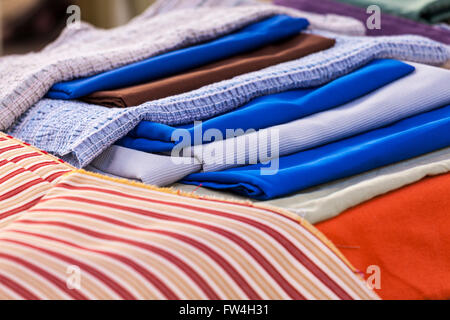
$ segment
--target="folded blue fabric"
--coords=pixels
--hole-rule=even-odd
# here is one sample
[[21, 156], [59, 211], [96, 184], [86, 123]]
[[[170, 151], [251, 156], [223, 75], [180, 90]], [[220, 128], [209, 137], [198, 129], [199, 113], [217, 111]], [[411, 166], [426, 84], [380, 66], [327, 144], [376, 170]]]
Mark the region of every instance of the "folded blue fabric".
[[389, 164], [408, 159], [442, 148], [450, 146], [450, 105], [442, 108], [405, 119], [389, 126], [316, 148], [279, 158], [279, 171], [274, 175], [261, 175], [260, 169], [268, 165], [259, 164], [229, 169], [218, 172], [195, 173], [184, 178], [182, 182], [222, 190], [227, 190], [257, 199], [264, 200], [282, 196], [314, 186], [334, 180], [347, 177]]
[[140, 122], [144, 120], [173, 125], [190, 123], [196, 120], [204, 120], [233, 110], [260, 96], [301, 88], [308, 88], [322, 85], [351, 72], [375, 59], [391, 58], [433, 64], [440, 64], [450, 59], [450, 48], [442, 44], [417, 36], [371, 37], [350, 37], [322, 32], [314, 32], [323, 36], [336, 39], [335, 46], [327, 50], [291, 61], [209, 85], [183, 94], [145, 103], [137, 107], [120, 109], [108, 108], [72, 100], [42, 99], [27, 111], [7, 132], [12, 135], [60, 157], [77, 167], [84, 167], [104, 150], [124, 136]]
[[259, 48], [294, 35], [307, 28], [310, 22], [303, 18], [295, 18], [284, 15], [278, 15], [250, 25], [236, 32], [206, 43], [170, 52], [92, 76], [54, 84], [47, 94], [47, 97], [57, 99], [74, 99], [102, 90], [110, 90], [146, 82], [175, 74], [245, 52]]
[[253, 100], [241, 108], [205, 121], [198, 125], [191, 124], [175, 127], [148, 121], [142, 121], [130, 132], [116, 143], [121, 146], [147, 152], [162, 152], [169, 151], [181, 141], [172, 141], [172, 135], [176, 129], [186, 129], [191, 138], [191, 145], [202, 143], [201, 141], [194, 141], [194, 131], [203, 132], [210, 129], [219, 130], [225, 139], [227, 129], [237, 130], [241, 128], [244, 132], [249, 129], [257, 130], [288, 122], [319, 112], [347, 103], [400, 78], [414, 71], [415, 67], [396, 60], [384, 59], [374, 61], [358, 70], [317, 88], [296, 90], [264, 96]]

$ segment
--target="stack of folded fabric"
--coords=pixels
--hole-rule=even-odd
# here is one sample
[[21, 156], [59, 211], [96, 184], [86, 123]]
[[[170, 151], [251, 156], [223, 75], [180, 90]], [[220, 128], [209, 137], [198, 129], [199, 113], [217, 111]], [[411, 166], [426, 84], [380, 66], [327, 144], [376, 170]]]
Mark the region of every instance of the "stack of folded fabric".
[[[8, 245], [0, 250], [0, 275], [8, 285], [0, 286], [0, 296], [8, 296], [8, 290], [32, 297], [113, 298], [357, 298], [403, 299], [450, 298], [450, 285], [438, 280], [450, 278], [445, 227], [450, 225], [448, 174], [450, 167], [450, 71], [439, 67], [450, 59], [450, 31], [423, 23], [444, 21], [450, 8], [447, 1], [417, 1], [406, 6], [378, 1], [384, 11], [420, 21], [412, 21], [382, 12], [387, 28], [365, 34], [364, 9], [333, 1], [277, 1], [281, 6], [238, 1], [207, 1], [159, 1], [125, 26], [106, 31], [83, 24], [80, 29], [67, 28], [60, 37], [41, 52], [1, 59], [0, 128], [11, 136], [1, 135], [2, 197], [8, 206], [0, 209], [0, 228], [6, 231], [0, 240]], [[22, 288], [8, 266], [14, 262], [33, 270], [33, 263], [46, 265], [54, 274], [39, 273], [56, 285], [62, 269], [42, 256], [42, 252], [82, 266], [115, 290], [98, 291], [94, 282], [77, 296], [40, 287]], [[368, 288], [361, 280], [372, 265], [381, 269], [381, 285]], [[252, 259], [226, 247], [230, 239], [252, 254]], [[137, 286], [120, 275], [128, 271], [134, 280], [145, 278], [149, 285]], [[348, 266], [346, 258], [362, 272], [361, 279]], [[250, 236], [254, 227], [263, 231], [265, 237]], [[307, 223], [316, 223], [330, 241]], [[138, 184], [172, 187], [172, 191]], [[140, 250], [151, 252], [141, 262]], [[108, 259], [121, 262], [108, 266]], [[220, 278], [222, 268], [229, 277]], [[251, 246], [257, 237], [258, 249]], [[43, 281], [31, 276], [27, 281]], [[422, 225], [423, 214], [430, 215]], [[344, 257], [331, 243], [343, 250]], [[23, 256], [32, 251], [29, 261]], [[435, 225], [438, 229], [428, 236]]]

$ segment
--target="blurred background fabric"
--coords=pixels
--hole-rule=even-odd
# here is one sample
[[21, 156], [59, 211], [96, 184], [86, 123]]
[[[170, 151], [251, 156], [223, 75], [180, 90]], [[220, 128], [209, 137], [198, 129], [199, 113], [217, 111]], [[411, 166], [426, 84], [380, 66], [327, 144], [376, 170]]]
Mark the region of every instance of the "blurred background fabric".
[[0, 0], [1, 37], [2, 39], [3, 54], [16, 53], [20, 53], [39, 49], [47, 43], [56, 38], [59, 33], [65, 25], [66, 13], [67, 7], [71, 1], [61, 0], [56, 1], [46, 0]]
[[144, 11], [144, 10], [155, 1], [151, 0], [79, 0], [74, 2], [80, 6], [82, 14], [82, 20], [89, 22], [96, 26], [103, 28], [109, 28], [121, 25], [126, 23], [133, 17]]
[[[146, 10], [156, 0], [0, 0], [0, 51], [1, 55], [24, 53], [41, 49], [47, 44], [53, 41], [57, 37], [64, 27], [69, 16], [67, 9], [69, 6], [74, 4], [79, 6], [81, 10], [81, 20], [88, 22], [100, 28], [110, 28], [125, 24], [132, 18]], [[160, 7], [167, 5], [168, 2], [174, 2], [170, 5], [179, 5], [180, 0], [159, 0]], [[257, 2], [270, 2], [270, 0], [251, 0]], [[229, 0], [218, 0], [217, 3], [226, 2]]]
[[74, 4], [79, 6], [81, 10], [81, 19], [94, 25], [101, 28], [112, 28], [126, 23], [132, 18], [142, 12], [155, 1], [151, 0], [0, 0], [0, 31], [2, 55], [20, 53], [39, 50], [56, 38], [64, 27], [69, 16], [67, 9], [69, 6]]

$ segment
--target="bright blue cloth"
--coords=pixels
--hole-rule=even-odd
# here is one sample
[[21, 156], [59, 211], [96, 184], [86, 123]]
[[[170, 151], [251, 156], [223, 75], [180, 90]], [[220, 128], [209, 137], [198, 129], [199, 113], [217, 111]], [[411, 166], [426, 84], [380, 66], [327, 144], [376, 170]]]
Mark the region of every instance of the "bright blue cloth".
[[446, 147], [450, 146], [450, 105], [432, 111], [402, 120], [392, 125], [306, 151], [301, 152], [279, 158], [279, 171], [274, 175], [260, 175], [260, 169], [268, 165], [259, 164], [229, 169], [218, 172], [194, 173], [185, 178], [182, 182], [216, 189], [232, 191], [256, 199], [265, 200], [282, 196], [338, 179], [347, 177], [386, 165], [405, 160]]
[[[202, 122], [200, 129], [204, 132], [209, 129], [215, 129], [222, 132], [223, 137], [226, 137], [226, 129], [241, 129], [245, 131], [249, 129], [257, 130], [285, 123], [344, 104], [364, 95], [404, 76], [414, 71], [414, 67], [400, 61], [386, 59], [384, 60], [376, 60], [354, 72], [344, 76], [318, 88], [295, 90], [256, 98], [238, 110], [233, 111]], [[171, 142], [172, 133], [177, 129], [183, 128], [188, 130], [192, 139], [191, 144], [194, 145], [194, 124], [176, 127], [149, 121], [141, 121], [134, 129], [116, 143], [121, 146], [147, 152], [159, 152], [170, 151], [179, 141]]]
[[169, 76], [242, 53], [253, 50], [297, 34], [308, 27], [309, 23], [306, 19], [289, 17], [285, 15], [278, 15], [250, 25], [236, 32], [206, 43], [170, 52], [99, 74], [93, 76], [55, 84], [47, 93], [47, 97], [55, 99], [74, 99], [102, 90], [110, 90], [129, 86]]
[[72, 100], [42, 99], [21, 116], [6, 133], [58, 156], [78, 168], [86, 166], [103, 151], [134, 128], [140, 121], [145, 120], [172, 125], [178, 125], [211, 118], [232, 111], [258, 97], [269, 94], [302, 88], [309, 88], [322, 85], [349, 73], [376, 59], [389, 58], [438, 65], [450, 59], [450, 47], [427, 39], [415, 36], [373, 37], [365, 37], [345, 36], [316, 31], [316, 34], [336, 39], [335, 46], [322, 52], [266, 68], [258, 71], [245, 74], [178, 95], [148, 102], [134, 108], [108, 108]]

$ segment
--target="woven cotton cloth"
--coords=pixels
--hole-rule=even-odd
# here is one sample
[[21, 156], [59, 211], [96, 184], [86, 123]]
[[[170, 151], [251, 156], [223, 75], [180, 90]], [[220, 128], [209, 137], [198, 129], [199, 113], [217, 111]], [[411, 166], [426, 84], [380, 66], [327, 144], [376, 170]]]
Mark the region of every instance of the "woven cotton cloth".
[[[450, 45], [450, 30], [448, 25], [442, 23], [442, 26], [447, 26], [447, 29], [442, 28], [438, 25], [433, 26], [418, 22], [405, 18], [389, 14], [382, 10], [381, 17], [381, 29], [370, 29], [366, 30], [366, 35], [373, 36], [391, 35], [412, 34], [421, 35]], [[345, 3], [332, 0], [274, 0], [275, 4], [294, 8], [319, 14], [330, 13], [353, 17], [365, 24], [369, 16], [366, 11], [366, 7], [358, 7]]]
[[[428, 176], [432, 176], [450, 172], [450, 148], [445, 148], [428, 154], [365, 172], [361, 174], [331, 182], [277, 199], [258, 202], [264, 204], [279, 207], [297, 214], [313, 224], [330, 219], [350, 208], [378, 196], [418, 181]], [[208, 196], [218, 198], [244, 201], [246, 198], [229, 192], [221, 191], [185, 184], [175, 184], [171, 186], [176, 190], [187, 192], [194, 192], [200, 196]]]
[[[281, 210], [255, 205], [195, 197], [126, 181], [78, 171], [50, 155], [0, 132], [0, 222], [0, 299], [378, 299], [333, 245], [307, 222]], [[70, 271], [78, 271], [80, 287], [70, 280]], [[14, 212], [3, 211], [5, 201]]]
[[[228, 139], [220, 140], [207, 144], [187, 147], [185, 154], [192, 155], [203, 162], [203, 172], [209, 172], [218, 171], [233, 167], [259, 162], [265, 162], [271, 159], [326, 144], [387, 125], [399, 120], [446, 105], [450, 104], [450, 72], [445, 69], [414, 63], [410, 64], [415, 67], [415, 71], [368, 94], [340, 106], [293, 121]], [[268, 150], [277, 150], [276, 154], [268, 153], [261, 149], [260, 145], [265, 145]]]
[[[113, 180], [83, 172], [75, 172], [68, 175], [33, 208], [1, 229], [0, 242], [0, 299], [171, 299], [217, 300], [222, 299], [378, 299], [375, 295], [349, 266], [330, 243], [305, 222], [300, 222], [275, 210], [243, 204], [196, 199]], [[77, 265], [81, 281], [79, 288], [66, 285], [67, 269]]]
[[[68, 25], [57, 40], [39, 52], [18, 56], [4, 57], [0, 59], [0, 130], [5, 130], [26, 110], [44, 96], [52, 85], [59, 82], [92, 75], [116, 68], [166, 52], [215, 38], [239, 29], [252, 22], [277, 14], [285, 14], [297, 17], [311, 18], [313, 28], [328, 30], [350, 34], [365, 34], [359, 21], [346, 18], [330, 19], [322, 15], [303, 13], [293, 9], [269, 5], [261, 5], [241, 6], [239, 2], [230, 1], [231, 7], [207, 7], [208, 3], [183, 6], [187, 1], [181, 1], [164, 14], [156, 14], [156, 7], [152, 7], [126, 25], [109, 30], [98, 29], [88, 24]], [[218, 5], [213, 1], [210, 6]]]
[[98, 104], [109, 107], [127, 107], [136, 106], [151, 100], [155, 100], [194, 90], [210, 84], [232, 78], [236, 76], [260, 70], [264, 68], [303, 57], [309, 54], [315, 53], [329, 48], [334, 45], [334, 40], [310, 34], [301, 33], [293, 37], [243, 54], [238, 55], [199, 67], [186, 72], [133, 86], [113, 90], [99, 91], [87, 96], [83, 97], [82, 100], [89, 103]]
[[141, 181], [146, 184], [158, 186], [167, 186], [180, 180], [190, 174], [201, 170], [201, 163], [193, 159], [185, 164], [173, 161], [173, 157], [145, 152], [114, 145], [107, 149], [98, 157], [92, 161], [87, 170], [91, 170], [95, 172], [100, 172], [103, 174], [108, 175]]
[[144, 13], [142, 17], [136, 18], [126, 25], [110, 30], [103, 30], [95, 28], [85, 23], [81, 23], [79, 27], [71, 25], [66, 28], [57, 40], [39, 52], [0, 58], [0, 130], [6, 129], [26, 110], [44, 96], [50, 87], [55, 83], [80, 77], [87, 76], [109, 70], [165, 52], [209, 40], [236, 30], [252, 22], [277, 14], [297, 13], [294, 10], [276, 6], [246, 6], [229, 8], [203, 8], [179, 10], [149, 18]]
[[[226, 130], [240, 130], [242, 134], [248, 130], [258, 130], [286, 123], [348, 103], [407, 75], [416, 69], [412, 66], [397, 60], [387, 59], [376, 60], [361, 68], [319, 87], [287, 91], [271, 95], [267, 95], [254, 99], [240, 108], [196, 124], [190, 124], [179, 127], [173, 127], [158, 123], [146, 121], [142, 121], [125, 137], [115, 143], [128, 148], [149, 152], [170, 152], [175, 147], [191, 146], [197, 144], [207, 143], [211, 140], [198, 139], [201, 135], [205, 136], [210, 129], [220, 133], [221, 137], [215, 137], [214, 141], [230, 136]], [[180, 129], [185, 131], [181, 134]]]
[[145, 120], [174, 125], [206, 119], [234, 109], [259, 96], [299, 88], [303, 88], [321, 85], [350, 72], [377, 58], [390, 58], [434, 64], [441, 64], [450, 59], [450, 48], [440, 43], [417, 36], [399, 36], [374, 38], [341, 36], [324, 32], [319, 34], [336, 39], [336, 44], [333, 48], [299, 59], [284, 63], [217, 83], [183, 94], [145, 103], [137, 107], [124, 109], [112, 109], [80, 102], [43, 99], [30, 109], [9, 131], [12, 135], [48, 151], [79, 167], [85, 166], [110, 145], [134, 128], [141, 120]]

